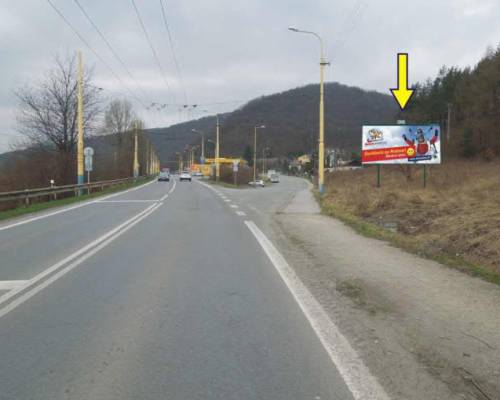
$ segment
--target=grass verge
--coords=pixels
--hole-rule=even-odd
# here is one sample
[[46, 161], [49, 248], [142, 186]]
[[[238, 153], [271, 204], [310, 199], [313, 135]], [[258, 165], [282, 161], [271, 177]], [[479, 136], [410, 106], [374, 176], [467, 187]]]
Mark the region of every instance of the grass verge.
[[373, 238], [385, 241], [408, 252], [440, 263], [458, 270], [472, 276], [481, 278], [487, 281], [500, 285], [500, 275], [482, 266], [458, 256], [444, 252], [437, 253], [427, 250], [427, 248], [418, 245], [412, 237], [399, 233], [391, 231], [373, 223], [367, 221], [361, 217], [355, 215], [344, 209], [333, 202], [321, 197], [315, 189], [314, 195], [320, 205], [322, 214], [336, 218], [343, 222], [365, 237]]
[[32, 204], [28, 206], [21, 206], [10, 210], [0, 211], [0, 221], [1, 221], [29, 214], [40, 212], [49, 209], [63, 206], [92, 199], [101, 196], [117, 192], [141, 185], [150, 181], [154, 178], [140, 180], [134, 183], [127, 183], [118, 185], [101, 191], [83, 195], [79, 197], [71, 197], [55, 200], [37, 203]]

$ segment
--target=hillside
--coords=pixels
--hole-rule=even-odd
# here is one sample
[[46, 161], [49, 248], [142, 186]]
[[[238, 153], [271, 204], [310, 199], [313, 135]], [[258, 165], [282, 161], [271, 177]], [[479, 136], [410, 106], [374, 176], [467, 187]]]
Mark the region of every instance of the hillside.
[[[290, 154], [304, 153], [316, 148], [318, 127], [318, 111], [319, 85], [309, 85], [287, 91], [254, 99], [236, 111], [221, 116], [221, 154], [238, 156], [243, 154], [246, 145], [253, 143], [253, 126], [265, 124], [267, 129], [259, 133], [266, 147], [270, 147], [273, 156], [286, 156]], [[361, 124], [393, 123], [398, 110], [392, 96], [335, 83], [327, 83], [325, 87], [325, 141], [327, 147], [338, 147], [350, 150], [359, 150]], [[187, 144], [198, 142], [200, 136], [192, 132], [193, 128], [207, 133], [207, 137], [213, 138], [215, 131], [215, 117], [207, 117], [201, 119], [179, 124], [167, 128], [147, 130], [151, 137], [163, 160], [175, 160], [175, 152], [183, 150]], [[206, 151], [209, 155], [213, 148], [209, 147]]]

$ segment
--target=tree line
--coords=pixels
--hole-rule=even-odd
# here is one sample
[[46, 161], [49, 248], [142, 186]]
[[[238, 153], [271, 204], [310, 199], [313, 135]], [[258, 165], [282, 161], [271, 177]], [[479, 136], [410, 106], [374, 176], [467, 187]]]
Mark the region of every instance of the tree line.
[[[4, 164], [0, 174], [0, 191], [4, 191], [44, 186], [52, 179], [59, 185], [76, 183], [77, 107], [77, 70], [76, 55], [56, 56], [53, 66], [36, 82], [18, 89], [15, 94], [19, 102], [17, 121], [17, 128], [22, 138], [15, 146], [15, 150]], [[138, 117], [129, 101], [125, 99], [106, 99], [101, 88], [94, 84], [92, 69], [84, 70], [83, 84], [84, 124], [84, 135], [85, 145], [95, 146], [93, 180], [122, 178], [132, 176], [134, 144], [133, 131], [136, 126], [139, 132], [139, 162], [141, 166], [141, 174], [145, 174], [151, 145], [147, 136], [143, 131], [144, 123]]]
[[416, 85], [416, 92], [407, 109], [401, 116], [409, 122], [425, 122], [440, 123], [443, 128], [443, 137], [445, 156], [452, 157], [481, 157], [488, 160], [500, 155], [500, 46], [495, 49], [490, 48], [479, 62], [473, 67], [460, 68], [456, 67], [442, 67], [436, 77]]

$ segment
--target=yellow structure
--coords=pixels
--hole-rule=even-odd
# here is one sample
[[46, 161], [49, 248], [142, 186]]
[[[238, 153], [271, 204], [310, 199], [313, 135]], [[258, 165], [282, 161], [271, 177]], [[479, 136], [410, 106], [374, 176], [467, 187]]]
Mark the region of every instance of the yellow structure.
[[[211, 176], [213, 169], [217, 164], [217, 159], [213, 158], [208, 158], [205, 160], [205, 164], [192, 164], [190, 170], [192, 172], [201, 172], [205, 176]], [[246, 160], [239, 158], [218, 158], [218, 165], [226, 165], [233, 166], [235, 162], [241, 166], [248, 164]]]

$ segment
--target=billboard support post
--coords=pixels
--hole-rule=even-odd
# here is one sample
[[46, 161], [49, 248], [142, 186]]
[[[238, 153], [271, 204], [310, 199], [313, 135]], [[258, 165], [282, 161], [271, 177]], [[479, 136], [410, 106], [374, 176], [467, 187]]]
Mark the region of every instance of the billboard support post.
[[423, 166], [423, 187], [425, 190], [427, 183], [427, 169], [425, 163]]
[[380, 164], [377, 164], [377, 188], [381, 188], [381, 168]]

